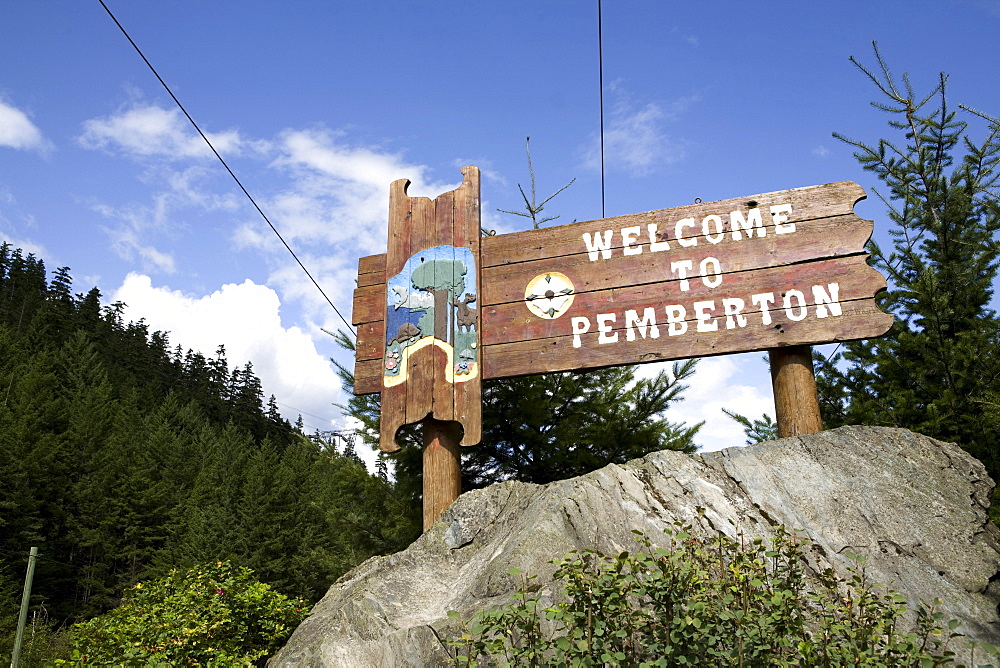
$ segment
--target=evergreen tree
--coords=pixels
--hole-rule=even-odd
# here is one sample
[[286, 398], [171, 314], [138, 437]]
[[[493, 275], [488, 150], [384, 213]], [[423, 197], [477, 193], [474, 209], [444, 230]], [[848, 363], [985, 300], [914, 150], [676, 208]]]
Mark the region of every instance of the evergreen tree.
[[672, 373], [662, 371], [652, 378], [635, 378], [635, 367], [620, 367], [582, 373], [567, 372], [486, 382], [484, 388], [483, 443], [465, 453], [464, 461], [465, 477], [468, 487], [479, 487], [503, 480], [514, 479], [541, 484], [580, 475], [612, 463], [623, 463], [657, 450], [666, 449], [695, 452], [694, 437], [701, 425], [689, 426], [671, 423], [662, 416], [671, 404], [680, 400], [687, 379], [694, 373], [696, 359], [673, 363]]
[[1000, 170], [1000, 123], [990, 119], [983, 140], [972, 141], [969, 123], [975, 115], [959, 116], [948, 103], [944, 73], [928, 96], [917, 96], [908, 76], [893, 78], [876, 46], [877, 70], [869, 70], [852, 58], [852, 62], [874, 83], [883, 98], [872, 105], [890, 114], [889, 128], [901, 137], [894, 142], [884, 138], [873, 144], [837, 136], [852, 145], [863, 168], [877, 176], [885, 186], [875, 192], [890, 209], [892, 247], [886, 250], [870, 242], [870, 264], [888, 276], [889, 289], [879, 297], [880, 307], [896, 316], [896, 323], [884, 338], [847, 344], [828, 360], [822, 360], [819, 383], [826, 426], [857, 423], [905, 427], [940, 439], [956, 442], [982, 461], [995, 480], [1000, 472], [997, 445], [1000, 434], [1000, 411], [994, 410], [1000, 375], [1000, 320], [990, 307], [1000, 254], [995, 235], [1000, 227], [1000, 202], [997, 198]]

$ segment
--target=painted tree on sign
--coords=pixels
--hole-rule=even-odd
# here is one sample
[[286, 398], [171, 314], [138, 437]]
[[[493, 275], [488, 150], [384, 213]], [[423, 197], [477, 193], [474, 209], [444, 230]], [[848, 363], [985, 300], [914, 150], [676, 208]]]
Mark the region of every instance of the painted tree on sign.
[[452, 342], [449, 305], [465, 291], [465, 276], [468, 270], [464, 262], [457, 260], [433, 259], [423, 263], [414, 269], [411, 275], [411, 282], [414, 288], [431, 293], [434, 298], [434, 336], [443, 341]]

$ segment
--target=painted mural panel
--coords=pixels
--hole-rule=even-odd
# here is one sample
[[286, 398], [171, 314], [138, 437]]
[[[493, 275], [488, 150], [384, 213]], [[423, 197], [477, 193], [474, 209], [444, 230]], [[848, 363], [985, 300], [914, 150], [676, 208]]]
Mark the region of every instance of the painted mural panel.
[[479, 339], [475, 326], [477, 294], [475, 258], [469, 247], [437, 246], [420, 251], [409, 258], [400, 273], [390, 278], [387, 283], [386, 334], [383, 375], [384, 386], [389, 387], [406, 381], [407, 358], [419, 349], [434, 344], [448, 355], [446, 380], [451, 383], [468, 381], [479, 375]]

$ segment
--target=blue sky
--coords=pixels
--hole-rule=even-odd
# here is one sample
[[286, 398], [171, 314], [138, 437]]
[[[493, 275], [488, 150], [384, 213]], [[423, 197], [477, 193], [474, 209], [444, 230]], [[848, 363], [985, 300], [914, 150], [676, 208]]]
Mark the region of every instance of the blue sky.
[[[523, 140], [530, 135], [540, 195], [577, 180], [546, 209], [565, 222], [601, 218], [596, 2], [311, 2], [105, 0], [119, 19], [338, 307], [348, 316], [358, 257], [384, 250], [389, 182], [411, 178], [411, 194], [433, 196], [458, 185], [462, 164], [483, 168], [484, 224], [503, 233], [524, 229], [524, 220], [495, 211], [520, 207], [517, 183], [528, 184]], [[249, 360], [291, 420], [300, 412], [311, 428], [344, 424], [333, 404], [344, 400], [328, 358], [349, 362], [320, 328], [336, 330], [339, 320], [196, 134], [96, 0], [4, 0], [0, 5], [0, 237], [44, 257], [50, 269], [69, 265], [80, 293], [98, 284], [108, 300], [126, 301], [129, 316], [171, 333], [171, 342], [209, 352], [225, 343], [232, 364]], [[918, 90], [929, 90], [941, 70], [950, 74], [950, 100], [1000, 114], [1000, 2], [993, 0], [794, 2], [652, 2], [605, 0], [603, 21], [607, 216], [843, 180], [875, 185], [831, 132], [873, 141], [885, 134], [886, 115], [868, 106], [876, 91], [848, 61], [850, 55], [874, 66], [870, 43], [874, 38], [896, 73], [909, 72]], [[709, 449], [742, 443], [740, 428], [720, 413], [721, 405], [751, 415], [772, 411], [768, 375], [760, 353], [705, 360], [675, 419], [708, 420], [701, 442]], [[856, 208], [883, 237], [889, 222], [874, 196]]]

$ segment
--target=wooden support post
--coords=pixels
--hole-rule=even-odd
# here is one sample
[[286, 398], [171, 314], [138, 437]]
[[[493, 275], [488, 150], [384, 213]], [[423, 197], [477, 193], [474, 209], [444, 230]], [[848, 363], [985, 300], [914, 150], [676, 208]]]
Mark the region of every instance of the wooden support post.
[[822, 425], [812, 359], [812, 348], [808, 344], [771, 349], [769, 353], [777, 425], [779, 438], [815, 433], [822, 430]]
[[437, 420], [429, 417], [422, 421], [423, 441], [423, 530], [427, 531], [430, 527], [459, 496], [461, 492], [461, 462], [460, 443], [462, 434], [461, 426], [458, 422]]

